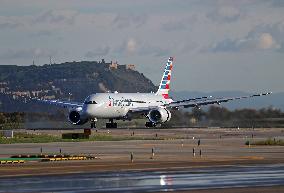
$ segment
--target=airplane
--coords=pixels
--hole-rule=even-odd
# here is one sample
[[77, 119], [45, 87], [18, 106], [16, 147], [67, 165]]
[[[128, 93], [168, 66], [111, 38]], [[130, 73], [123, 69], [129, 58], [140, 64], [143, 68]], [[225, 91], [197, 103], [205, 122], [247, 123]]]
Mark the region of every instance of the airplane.
[[90, 121], [91, 123], [91, 128], [96, 128], [96, 123], [98, 119], [107, 119], [110, 121], [106, 123], [106, 128], [117, 128], [117, 124], [115, 120], [131, 120], [135, 114], [142, 114], [149, 119], [144, 126], [149, 127], [154, 127], [160, 124], [170, 121], [171, 117], [170, 109], [185, 107], [183, 108], [194, 107], [199, 108], [204, 105], [217, 104], [219, 105], [224, 102], [228, 102], [234, 100], [250, 98], [258, 96], [262, 96], [271, 94], [271, 92], [252, 95], [248, 96], [213, 98], [212, 96], [208, 96], [175, 101], [169, 97], [170, 84], [171, 80], [171, 75], [173, 64], [173, 57], [169, 57], [166, 64], [159, 87], [156, 93], [117, 93], [119, 92], [100, 93], [92, 94], [87, 97], [83, 103], [57, 100], [47, 100], [36, 98], [29, 98], [46, 104], [55, 105], [68, 109], [68, 119], [71, 124], [76, 125], [82, 125]]

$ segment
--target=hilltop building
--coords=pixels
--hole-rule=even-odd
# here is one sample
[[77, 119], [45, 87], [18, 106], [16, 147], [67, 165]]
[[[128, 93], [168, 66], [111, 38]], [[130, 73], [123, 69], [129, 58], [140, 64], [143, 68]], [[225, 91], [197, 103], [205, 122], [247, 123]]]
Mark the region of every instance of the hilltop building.
[[111, 61], [110, 65], [109, 66], [109, 70], [116, 70], [118, 67], [118, 62], [117, 61], [115, 62]]
[[135, 70], [135, 65], [133, 64], [127, 64], [126, 66], [126, 70]]
[[135, 70], [135, 65], [133, 64], [119, 65], [117, 61], [115, 62], [111, 61], [111, 63], [109, 65], [109, 70], [117, 70], [119, 68], [120, 69], [125, 68], [127, 70]]

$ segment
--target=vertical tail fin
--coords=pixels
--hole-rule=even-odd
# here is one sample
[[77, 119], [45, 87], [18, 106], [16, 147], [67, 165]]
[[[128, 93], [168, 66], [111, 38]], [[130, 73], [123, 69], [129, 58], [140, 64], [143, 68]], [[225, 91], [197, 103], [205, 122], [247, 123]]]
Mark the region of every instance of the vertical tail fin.
[[165, 99], [169, 99], [169, 97], [168, 93], [170, 89], [171, 72], [172, 70], [173, 61], [173, 57], [170, 57], [167, 62], [166, 65], [161, 81], [159, 87], [158, 92], [157, 90], [156, 95], [162, 95]]

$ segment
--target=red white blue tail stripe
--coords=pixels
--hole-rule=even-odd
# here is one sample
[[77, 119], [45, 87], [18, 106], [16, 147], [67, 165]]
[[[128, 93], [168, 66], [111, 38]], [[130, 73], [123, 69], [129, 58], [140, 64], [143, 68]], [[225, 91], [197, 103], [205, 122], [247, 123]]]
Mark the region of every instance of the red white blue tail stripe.
[[169, 99], [169, 95], [168, 95], [170, 88], [171, 73], [173, 64], [173, 57], [170, 57], [167, 62], [166, 65], [162, 78], [160, 83], [159, 88], [156, 94], [158, 95], [162, 95], [165, 99]]

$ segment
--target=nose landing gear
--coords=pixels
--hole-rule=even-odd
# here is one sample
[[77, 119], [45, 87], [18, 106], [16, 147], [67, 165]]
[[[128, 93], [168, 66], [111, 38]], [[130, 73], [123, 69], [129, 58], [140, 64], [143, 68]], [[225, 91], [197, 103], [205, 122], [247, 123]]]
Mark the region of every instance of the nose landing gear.
[[92, 119], [91, 122], [91, 129], [94, 128], [96, 128], [96, 125], [97, 119]]

